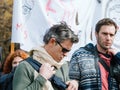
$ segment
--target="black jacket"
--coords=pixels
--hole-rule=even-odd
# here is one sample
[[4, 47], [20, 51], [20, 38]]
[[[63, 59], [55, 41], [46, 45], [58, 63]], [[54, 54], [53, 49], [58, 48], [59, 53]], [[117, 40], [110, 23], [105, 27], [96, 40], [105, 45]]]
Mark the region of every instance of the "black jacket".
[[0, 90], [12, 90], [12, 85], [13, 77], [15, 69], [15, 68], [8, 74], [1, 75], [0, 80]]

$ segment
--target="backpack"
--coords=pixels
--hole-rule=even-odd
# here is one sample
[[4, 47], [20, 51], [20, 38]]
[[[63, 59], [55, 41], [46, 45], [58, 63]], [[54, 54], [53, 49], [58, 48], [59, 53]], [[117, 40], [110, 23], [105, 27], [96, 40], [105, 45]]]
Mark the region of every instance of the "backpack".
[[15, 67], [10, 73], [6, 74], [0, 76], [0, 90], [12, 90], [12, 83], [15, 69]]
[[[54, 87], [55, 85], [58, 89], [59, 90], [66, 90], [67, 86], [68, 87], [61, 79], [62, 78], [60, 78], [55, 75], [53, 75], [49, 80]], [[40, 68], [42, 64], [30, 57], [25, 60], [26, 61], [38, 72], [39, 72], [39, 68]]]

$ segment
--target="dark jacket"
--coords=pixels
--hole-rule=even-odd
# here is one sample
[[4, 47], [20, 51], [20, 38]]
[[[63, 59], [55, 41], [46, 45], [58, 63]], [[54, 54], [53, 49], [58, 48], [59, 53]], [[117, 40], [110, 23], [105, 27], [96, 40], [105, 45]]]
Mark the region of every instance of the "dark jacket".
[[1, 75], [0, 80], [0, 90], [12, 90], [12, 85], [13, 77], [15, 69], [15, 68], [8, 74]]
[[[99, 59], [97, 50], [96, 49], [93, 44], [90, 43], [84, 47], [79, 48], [72, 56], [70, 63], [70, 72], [69, 74], [71, 79], [75, 79], [79, 81], [79, 90], [101, 90], [102, 85], [101, 82], [101, 73], [98, 63]], [[109, 81], [108, 82], [110, 83], [110, 87], [109, 90], [119, 90], [118, 87], [118, 85], [115, 79], [116, 78], [110, 77]], [[111, 61], [118, 62], [120, 63], [120, 53], [117, 53]], [[113, 64], [113, 63], [114, 62], [110, 63]]]

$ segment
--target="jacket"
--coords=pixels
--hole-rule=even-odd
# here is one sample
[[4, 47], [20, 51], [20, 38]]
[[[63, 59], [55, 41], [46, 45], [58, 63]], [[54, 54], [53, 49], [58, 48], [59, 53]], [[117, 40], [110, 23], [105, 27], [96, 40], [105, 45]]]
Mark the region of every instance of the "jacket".
[[15, 68], [13, 68], [11, 72], [7, 74], [4, 74], [0, 76], [0, 90], [12, 90], [12, 86], [13, 78], [16, 66]]
[[[101, 73], [98, 63], [99, 59], [97, 51], [95, 47], [92, 43], [87, 44], [85, 47], [83, 47], [79, 48], [76, 52], [73, 53], [70, 63], [70, 70], [69, 75], [71, 79], [75, 79], [79, 81], [79, 90], [101, 90], [102, 85], [101, 82], [101, 75], [102, 71]], [[115, 79], [116, 78], [110, 77], [109, 81], [108, 82], [110, 83], [110, 87], [109, 90], [119, 90], [118, 87], [118, 85]], [[110, 60], [112, 61], [116, 61], [118, 60], [115, 60], [115, 58], [119, 59], [118, 61], [119, 61], [120, 63], [120, 55], [119, 57], [120, 53], [116, 54], [118, 55], [115, 55], [113, 59], [114, 59], [114, 60]]]
[[[13, 81], [13, 90], [42, 90], [42, 88], [45, 84], [46, 83], [46, 79], [44, 78], [39, 74], [38, 73], [28, 62], [24, 61], [23, 62], [22, 61], [16, 69], [15, 74]], [[62, 65], [60, 69], [57, 70], [55, 75], [59, 77], [65, 82], [69, 80], [68, 71], [69, 71], [68, 68], [68, 64], [66, 63]], [[54, 90], [59, 90], [54, 86], [53, 86]], [[62, 68], [64, 69], [61, 69]]]

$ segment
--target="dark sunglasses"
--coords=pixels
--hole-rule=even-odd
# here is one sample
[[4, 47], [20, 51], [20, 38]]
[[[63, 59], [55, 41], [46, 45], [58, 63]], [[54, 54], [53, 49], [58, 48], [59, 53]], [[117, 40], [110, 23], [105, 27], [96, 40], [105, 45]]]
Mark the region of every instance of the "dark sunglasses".
[[61, 42], [56, 41], [62, 49], [62, 52], [65, 53], [69, 52], [70, 50], [67, 49], [63, 47], [60, 43]]

